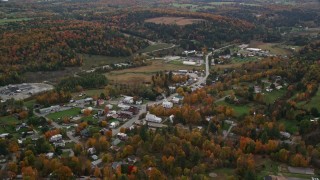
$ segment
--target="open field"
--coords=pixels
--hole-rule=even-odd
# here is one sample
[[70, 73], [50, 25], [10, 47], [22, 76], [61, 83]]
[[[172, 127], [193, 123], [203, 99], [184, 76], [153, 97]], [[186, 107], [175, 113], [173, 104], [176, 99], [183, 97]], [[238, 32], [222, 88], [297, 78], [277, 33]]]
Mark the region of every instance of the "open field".
[[290, 133], [293, 134], [297, 132], [298, 132], [299, 128], [298, 130], [298, 122], [295, 120], [285, 120], [283, 119], [279, 121], [279, 123], [283, 123], [285, 127], [285, 130]]
[[78, 115], [79, 114], [81, 109], [79, 108], [73, 108], [68, 110], [67, 110], [53, 113], [48, 115], [47, 117], [50, 119], [57, 120], [59, 118], [74, 116]]
[[46, 81], [54, 83], [58, 83], [60, 80], [69, 76], [73, 76], [74, 74], [75, 73], [80, 71], [79, 67], [68, 67], [63, 70], [53, 71], [46, 71], [32, 72], [28, 72], [23, 75], [25, 82], [40, 82]]
[[151, 45], [147, 47], [146, 48], [139, 51], [139, 52], [144, 53], [150, 52], [162, 49], [171, 47], [173, 45], [171, 44], [163, 43], [159, 43], [157, 44]]
[[81, 54], [81, 55], [83, 58], [83, 64], [82, 69], [86, 69], [84, 70], [90, 69], [94, 67], [96, 67], [109, 64], [120, 63], [127, 61], [131, 58], [129, 57], [113, 57], [97, 55]]
[[268, 158], [269, 157], [263, 158], [262, 156], [256, 155], [258, 156], [254, 156], [255, 162], [256, 162], [256, 166], [261, 170], [258, 174], [258, 179], [263, 179], [264, 176], [269, 175], [277, 175], [278, 173], [278, 169], [279, 163], [275, 162]]
[[20, 122], [14, 117], [12, 116], [3, 116], [5, 117], [0, 117], [0, 124], [10, 125], [14, 125]]
[[25, 21], [32, 20], [32, 18], [16, 18], [12, 19], [0, 19], [0, 25], [1, 25], [12, 22]]
[[285, 94], [286, 90], [282, 89], [280, 90], [274, 90], [271, 92], [265, 92], [264, 98], [265, 102], [269, 104], [273, 104], [275, 100], [279, 98]]
[[190, 70], [194, 68], [198, 69], [202, 69], [202, 67], [189, 66], [183, 65], [178, 65], [174, 64], [166, 63], [162, 60], [155, 60], [154, 62], [153, 60], [151, 65], [134, 68], [127, 69], [116, 71], [110, 72], [105, 74], [108, 79], [112, 82], [125, 83], [129, 84], [136, 83], [151, 82], [152, 73], [153, 75], [157, 72], [162, 71], [179, 70], [183, 69]]
[[183, 17], [156, 17], [158, 18], [153, 18], [145, 20], [145, 22], [148, 22], [158, 24], [175, 24], [181, 26], [197, 23], [201, 21], [205, 21], [202, 19], [195, 19]]
[[85, 90], [80, 93], [79, 92], [73, 93], [72, 94], [73, 99], [76, 100], [83, 99], [85, 96], [78, 96], [81, 94], [86, 94], [86, 96], [89, 96], [91, 97], [96, 96], [100, 96], [100, 94], [104, 92], [104, 89], [93, 89], [91, 90]]
[[317, 108], [320, 112], [320, 88], [319, 88], [315, 96], [311, 98], [312, 99], [308, 102], [301, 102], [297, 103], [298, 107], [303, 108], [309, 110], [313, 107]]
[[265, 43], [257, 41], [251, 41], [249, 45], [250, 48], [258, 48], [263, 50], [267, 50], [270, 51], [271, 54], [282, 55], [287, 55], [292, 53], [287, 49], [285, 49], [280, 45], [282, 44], [276, 43]]
[[217, 105], [221, 105], [228, 106], [234, 109], [235, 115], [235, 116], [239, 116], [238, 117], [243, 115], [245, 114], [249, 114], [250, 107], [247, 105], [239, 105], [239, 106], [227, 103], [225, 101], [221, 101], [217, 103]]

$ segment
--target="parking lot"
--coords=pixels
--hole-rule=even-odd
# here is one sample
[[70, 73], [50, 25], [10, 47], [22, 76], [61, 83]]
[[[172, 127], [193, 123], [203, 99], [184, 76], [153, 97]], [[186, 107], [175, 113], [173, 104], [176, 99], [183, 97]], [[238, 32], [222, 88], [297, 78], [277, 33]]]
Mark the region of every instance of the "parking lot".
[[9, 85], [2, 87], [0, 87], [0, 96], [2, 100], [2, 102], [12, 98], [16, 100], [22, 100], [27, 98], [33, 95], [43, 92], [48, 91], [53, 89], [53, 86], [48, 84], [40, 83], [25, 83], [21, 84]]

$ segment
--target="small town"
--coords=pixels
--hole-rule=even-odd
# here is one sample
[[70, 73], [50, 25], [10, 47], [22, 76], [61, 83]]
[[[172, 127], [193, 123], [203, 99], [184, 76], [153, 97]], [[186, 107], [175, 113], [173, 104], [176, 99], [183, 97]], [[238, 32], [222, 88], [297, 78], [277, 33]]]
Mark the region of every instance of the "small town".
[[1, 0], [0, 10], [0, 179], [49, 180], [98, 179], [115, 180], [210, 180], [320, 180], [320, 39], [319, 2], [315, 0], [294, 0], [198, 1], [192, 0], [148, 1], [144, 0], [118, 1], [103, 0], [85, 1]]

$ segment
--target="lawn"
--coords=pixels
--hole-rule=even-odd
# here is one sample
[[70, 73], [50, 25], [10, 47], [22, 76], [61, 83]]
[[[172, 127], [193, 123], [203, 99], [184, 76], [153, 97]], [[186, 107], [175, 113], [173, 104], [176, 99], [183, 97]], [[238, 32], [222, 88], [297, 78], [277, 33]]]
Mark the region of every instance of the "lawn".
[[274, 90], [271, 92], [265, 92], [264, 99], [267, 104], [273, 104], [275, 100], [283, 96], [286, 92], [286, 90], [285, 89], [282, 89], [278, 90]]
[[139, 51], [139, 52], [143, 53], [147, 53], [158, 50], [171, 47], [173, 45], [165, 43], [164, 43], [161, 43], [157, 44], [151, 45]]
[[105, 65], [109, 64], [120, 63], [125, 62], [130, 60], [130, 57], [112, 57], [106, 56], [94, 55], [84, 54], [80, 54], [83, 58], [83, 62], [82, 69], [87, 69], [85, 70], [91, 69], [91, 68]]
[[216, 104], [218, 105], [222, 105], [232, 107], [234, 109], [235, 115], [236, 116], [238, 117], [243, 115], [245, 114], [249, 114], [250, 108], [248, 105], [235, 105], [227, 103], [225, 101], [221, 101]]
[[32, 99], [32, 100], [25, 101], [24, 104], [28, 109], [33, 108], [34, 104], [36, 103], [36, 99]]
[[74, 108], [67, 110], [53, 113], [46, 116], [50, 119], [57, 120], [59, 118], [74, 116], [78, 115], [79, 114], [80, 114], [81, 109], [79, 108]]
[[0, 19], [0, 25], [1, 25], [12, 22], [25, 21], [32, 20], [32, 18], [16, 18], [12, 19]]
[[298, 126], [298, 122], [294, 120], [285, 120], [283, 119], [279, 121], [279, 123], [283, 123], [285, 127], [285, 130], [290, 133], [293, 134], [297, 132], [299, 131], [297, 130], [299, 130], [297, 126]]

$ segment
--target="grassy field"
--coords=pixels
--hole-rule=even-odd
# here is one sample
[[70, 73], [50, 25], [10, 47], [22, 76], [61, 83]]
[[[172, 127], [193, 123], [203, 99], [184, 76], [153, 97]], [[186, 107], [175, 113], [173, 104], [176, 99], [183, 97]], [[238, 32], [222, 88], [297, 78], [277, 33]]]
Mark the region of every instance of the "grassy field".
[[53, 113], [46, 116], [50, 119], [57, 120], [59, 118], [74, 116], [78, 115], [79, 114], [81, 109], [79, 108], [74, 108], [67, 110]]
[[279, 98], [285, 94], [286, 92], [286, 90], [282, 89], [278, 90], [274, 90], [271, 92], [265, 92], [264, 99], [267, 104], [270, 103], [268, 104], [273, 104], [275, 100]]
[[311, 98], [312, 99], [308, 102], [301, 102], [297, 104], [299, 106], [297, 107], [304, 108], [309, 110], [313, 107], [317, 108], [320, 112], [320, 88], [319, 88], [315, 96]]
[[33, 108], [33, 106], [36, 102], [36, 99], [32, 99], [32, 100], [25, 101], [24, 104], [28, 109]]
[[[89, 97], [96, 96], [100, 96], [101, 93], [104, 93], [104, 89], [94, 89], [90, 90], [85, 90], [80, 93], [79, 92], [75, 93], [72, 93], [72, 96], [74, 100], [77, 100], [85, 98], [87, 96], [91, 96]], [[85, 96], [80, 96], [82, 97], [78, 96], [82, 93], [84, 93], [87, 95]]]
[[224, 101], [221, 101], [217, 103], [217, 105], [221, 105], [228, 106], [233, 108], [236, 116], [238, 116], [238, 117], [249, 113], [250, 107], [246, 105], [242, 105], [236, 106], [238, 105], [229, 104]]
[[116, 71], [110, 72], [105, 74], [108, 79], [112, 82], [117, 83], [125, 83], [129, 84], [147, 82], [151, 82], [152, 75], [156, 73], [156, 72], [163, 71], [168, 70], [166, 71], [175, 70], [179, 70], [183, 69], [190, 70], [194, 68], [198, 69], [202, 69], [202, 67], [189, 66], [166, 63], [162, 60], [155, 60], [154, 62], [153, 60], [151, 65], [134, 68], [127, 69]]
[[254, 48], [259, 48], [263, 50], [267, 50], [270, 51], [271, 54], [282, 55], [287, 55], [292, 53], [287, 49], [284, 49], [282, 45], [278, 43], [265, 43], [257, 41], [251, 41], [249, 45], [249, 47]]
[[32, 20], [32, 18], [16, 18], [12, 19], [0, 19], [0, 25], [6, 24], [12, 22], [25, 21]]
[[297, 132], [298, 132], [299, 128], [298, 130], [298, 122], [294, 120], [285, 120], [283, 119], [279, 121], [279, 123], [283, 123], [285, 127], [285, 130], [290, 133], [293, 134]]
[[232, 57], [231, 60], [232, 63], [245, 62], [254, 61], [258, 60], [258, 57], [247, 57], [243, 58], [239, 57]]
[[90, 69], [94, 67], [96, 67], [109, 64], [119, 63], [127, 61], [131, 58], [129, 57], [114, 57], [104, 56], [96, 55], [80, 54], [83, 58], [83, 64], [82, 69], [86, 69], [84, 70]]
[[157, 44], [151, 45], [139, 51], [139, 52], [144, 53], [146, 53], [161, 49], [170, 47], [173, 45], [171, 44], [164, 43], [161, 43]]
[[20, 122], [19, 121], [19, 120], [12, 116], [3, 116], [5, 117], [0, 117], [0, 123], [3, 124], [10, 125], [14, 125]]

